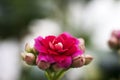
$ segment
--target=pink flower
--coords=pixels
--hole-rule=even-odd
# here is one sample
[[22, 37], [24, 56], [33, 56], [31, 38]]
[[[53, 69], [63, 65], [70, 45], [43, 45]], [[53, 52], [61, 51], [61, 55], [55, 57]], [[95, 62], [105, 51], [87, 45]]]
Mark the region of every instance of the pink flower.
[[111, 37], [112, 36], [113, 36], [119, 39], [120, 39], [120, 30], [113, 30], [112, 33]]
[[112, 32], [112, 33], [109, 40], [108, 39], [108, 44], [111, 49], [115, 49], [115, 50], [120, 48], [120, 30], [115, 30], [113, 31]]
[[38, 52], [39, 53], [37, 59], [38, 57], [38, 61], [42, 61], [52, 64], [50, 65], [55, 64], [56, 64], [60, 67], [63, 68], [67, 68], [71, 66], [73, 58], [79, 55], [82, 55], [83, 54], [83, 50], [80, 49], [79, 46], [80, 43], [78, 39], [76, 38], [75, 38], [66, 32], [63, 33], [58, 36], [52, 36], [54, 35], [47, 36], [44, 38], [40, 36], [35, 39], [35, 43], [34, 47]]

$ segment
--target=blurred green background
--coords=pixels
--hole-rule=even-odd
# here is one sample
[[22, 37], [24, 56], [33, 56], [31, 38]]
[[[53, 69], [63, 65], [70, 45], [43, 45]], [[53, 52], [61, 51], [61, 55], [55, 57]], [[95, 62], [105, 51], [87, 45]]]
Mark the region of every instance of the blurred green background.
[[22, 61], [20, 57], [20, 53], [24, 51], [24, 46], [26, 42], [33, 42], [33, 39], [39, 35], [44, 36], [51, 34], [57, 35], [61, 33], [66, 31], [76, 37], [81, 37], [85, 39], [86, 49], [86, 50], [85, 54], [89, 54], [93, 56], [94, 58], [93, 62], [89, 65], [83, 67], [79, 69], [73, 69], [69, 70], [63, 78], [63, 80], [120, 80], [120, 57], [117, 53], [117, 52], [110, 50], [107, 44], [107, 40], [109, 39], [110, 34], [113, 29], [120, 29], [120, 0], [0, 0], [0, 51], [1, 49], [0, 56], [0, 80], [46, 80], [46, 79], [44, 75], [44, 71], [43, 71], [39, 69], [35, 66], [31, 67], [27, 65]]

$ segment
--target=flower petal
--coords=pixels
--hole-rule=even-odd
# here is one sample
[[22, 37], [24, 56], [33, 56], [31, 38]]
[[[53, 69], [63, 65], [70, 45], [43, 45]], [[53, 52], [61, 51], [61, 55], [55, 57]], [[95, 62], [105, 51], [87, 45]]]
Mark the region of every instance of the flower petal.
[[80, 50], [76, 47], [78, 46], [73, 45], [67, 52], [62, 55], [68, 55], [68, 56], [72, 55], [78, 51]]
[[43, 54], [42, 53], [38, 55], [38, 61], [46, 61], [44, 62], [54, 63], [55, 62], [52, 56]]
[[75, 52], [72, 56], [72, 57], [76, 57], [76, 56], [84, 54], [83, 53], [83, 51], [81, 50], [79, 50]]
[[34, 39], [35, 43], [34, 45], [35, 49], [39, 52], [41, 51], [40, 46], [42, 46], [41, 42], [40, 44], [41, 40], [42, 40], [44, 39], [40, 36]]
[[46, 38], [41, 41], [41, 42], [43, 45], [44, 46], [47, 48], [49, 48], [49, 42], [51, 42], [57, 37], [53, 36], [46, 36], [48, 37], [44, 37]]
[[64, 48], [69, 48], [73, 46], [74, 45], [79, 45], [79, 41], [77, 39], [73, 38], [69, 38], [65, 40]]
[[61, 57], [63, 58], [58, 61], [58, 65], [62, 68], [66, 68], [70, 67], [71, 63], [72, 65], [72, 61], [71, 57], [67, 57], [69, 56], [65, 57]]
[[48, 50], [48, 54], [52, 56], [58, 55], [58, 53], [52, 50]]

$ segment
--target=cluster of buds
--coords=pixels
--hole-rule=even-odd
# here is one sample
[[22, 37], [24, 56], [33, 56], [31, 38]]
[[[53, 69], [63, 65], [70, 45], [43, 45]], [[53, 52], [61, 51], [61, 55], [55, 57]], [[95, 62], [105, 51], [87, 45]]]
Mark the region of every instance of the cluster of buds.
[[[73, 66], [73, 68], [77, 68], [81, 67], [85, 65], [88, 65], [93, 59], [94, 58], [90, 55], [83, 55], [85, 54], [78, 56], [73, 58], [72, 68]], [[80, 38], [79, 37], [79, 41], [82, 43], [79, 44], [79, 48], [84, 52], [85, 52], [85, 44], [84, 39]]]
[[[25, 47], [25, 51], [26, 52], [22, 53], [22, 57], [25, 62], [29, 65], [39, 66], [37, 67], [43, 70], [51, 69], [55, 71], [58, 71], [64, 68], [59, 67], [57, 64], [51, 64], [47, 62], [43, 61], [39, 61], [38, 58], [38, 52], [34, 49], [36, 48], [29, 46], [31, 45], [27, 43]], [[93, 59], [93, 57], [89, 55], [80, 55], [78, 56], [73, 58], [71, 66], [68, 68], [77, 68], [81, 67], [85, 65], [88, 65]], [[80, 49], [84, 52], [85, 52], [85, 44], [84, 39], [80, 38], [79, 41], [81, 42], [79, 46]]]
[[112, 31], [110, 39], [108, 40], [108, 44], [111, 49], [118, 50], [120, 47], [120, 30], [115, 30], [113, 31]]
[[29, 65], [36, 65], [36, 57], [38, 53], [37, 52], [34, 48], [30, 46], [31, 45], [27, 43], [25, 46], [25, 52], [21, 54], [23, 60]]

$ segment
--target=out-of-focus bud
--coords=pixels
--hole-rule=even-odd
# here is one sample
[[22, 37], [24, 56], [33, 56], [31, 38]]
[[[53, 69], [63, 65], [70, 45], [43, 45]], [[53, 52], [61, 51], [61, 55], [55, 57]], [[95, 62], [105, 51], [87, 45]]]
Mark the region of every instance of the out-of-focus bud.
[[72, 67], [75, 68], [82, 67], [85, 63], [85, 59], [83, 55], [79, 55], [79, 56], [73, 58], [73, 60]]
[[85, 58], [85, 64], [83, 65], [88, 65], [90, 62], [91, 64], [91, 62], [93, 59], [94, 58], [90, 55], [86, 55]]
[[120, 49], [120, 30], [116, 30], [112, 31], [112, 33], [110, 39], [108, 40], [108, 44], [110, 48], [116, 50]]
[[26, 43], [25, 47], [25, 51], [29, 53], [32, 52], [33, 49], [32, 48], [29, 43]]
[[24, 59], [24, 60], [27, 64], [32, 65], [35, 63], [35, 58], [34, 54], [30, 53], [26, 53]]
[[112, 36], [113, 36], [119, 39], [120, 39], [120, 30], [113, 30], [112, 33], [111, 37]]
[[113, 49], [117, 49], [119, 46], [119, 40], [114, 36], [113, 36], [109, 39], [108, 43], [109, 47]]
[[59, 71], [63, 69], [64, 68], [59, 67], [57, 64], [53, 64], [52, 67], [54, 71]]
[[83, 38], [80, 38], [78, 39], [80, 43], [79, 46], [79, 47], [84, 53], [85, 51], [85, 42]]
[[40, 69], [45, 70], [49, 68], [50, 67], [50, 63], [43, 61], [39, 61], [37, 64], [37, 65]]

